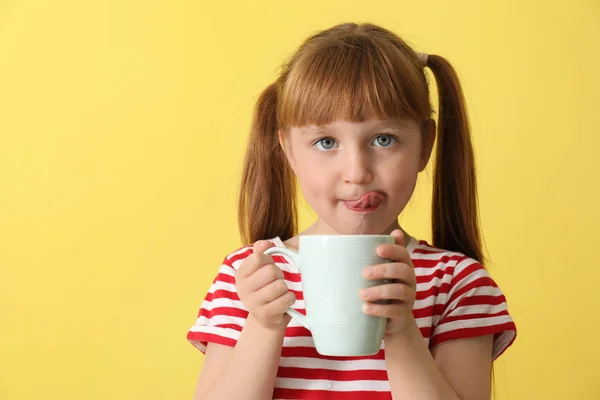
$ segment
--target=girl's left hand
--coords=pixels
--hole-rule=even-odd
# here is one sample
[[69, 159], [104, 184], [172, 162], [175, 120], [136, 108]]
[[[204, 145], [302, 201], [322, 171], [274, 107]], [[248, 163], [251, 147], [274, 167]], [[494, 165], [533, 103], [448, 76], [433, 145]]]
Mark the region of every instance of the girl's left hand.
[[[380, 285], [369, 288], [361, 289], [359, 295], [365, 301], [364, 312], [369, 315], [380, 317], [387, 317], [388, 321], [385, 334], [391, 336], [400, 334], [408, 327], [416, 324], [413, 314], [413, 306], [415, 301], [416, 287], [416, 277], [409, 252], [404, 246], [404, 236], [402, 231], [397, 229], [391, 233], [396, 239], [396, 243], [377, 246], [377, 254], [382, 257], [396, 262], [369, 266], [363, 271], [363, 275], [370, 280], [383, 279], [392, 280], [392, 283]], [[387, 304], [374, 304], [380, 300], [388, 300]]]

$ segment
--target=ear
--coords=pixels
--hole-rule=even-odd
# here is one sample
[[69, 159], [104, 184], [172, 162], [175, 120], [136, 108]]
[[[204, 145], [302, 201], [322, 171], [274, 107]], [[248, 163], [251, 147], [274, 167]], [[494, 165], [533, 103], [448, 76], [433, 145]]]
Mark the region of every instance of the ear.
[[422, 132], [422, 146], [421, 155], [420, 159], [419, 172], [422, 172], [426, 167], [430, 159], [435, 141], [436, 135], [436, 125], [435, 120], [431, 119], [426, 122]]
[[278, 132], [278, 137], [279, 143], [295, 175], [297, 175], [296, 168], [296, 166], [291, 147], [289, 140], [286, 136], [285, 132], [284, 132], [280, 130]]

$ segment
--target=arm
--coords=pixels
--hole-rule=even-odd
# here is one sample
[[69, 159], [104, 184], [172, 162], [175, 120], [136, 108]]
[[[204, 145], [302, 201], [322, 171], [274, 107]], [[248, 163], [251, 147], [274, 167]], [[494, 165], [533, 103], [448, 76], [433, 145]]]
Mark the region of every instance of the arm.
[[241, 333], [240, 338], [235, 348], [209, 342], [201, 374], [197, 386], [194, 400], [207, 399], [272, 399], [276, 375], [279, 363], [285, 330], [270, 330], [265, 328], [250, 315]]
[[265, 241], [257, 241], [253, 248], [253, 253], [245, 259], [235, 275], [236, 289], [240, 299], [249, 312], [234, 349], [212, 343], [208, 345], [202, 373], [198, 381], [195, 399], [240, 399], [259, 400], [272, 398], [286, 328], [291, 318], [286, 312], [294, 303], [295, 295], [287, 289], [282, 270], [275, 265], [271, 256], [262, 253], [273, 244]]
[[404, 334], [386, 338], [386, 363], [393, 399], [444, 399], [477, 400], [490, 399], [491, 393], [491, 385], [490, 380], [492, 356], [492, 341], [493, 335], [489, 335], [446, 342], [434, 348], [432, 354], [428, 349], [416, 324], [406, 328]]
[[[449, 296], [455, 295], [455, 300], [445, 316], [451, 320], [437, 323], [438, 335], [433, 334], [431, 344], [433, 348], [431, 354], [424, 341], [413, 314], [413, 306], [416, 295], [416, 278], [410, 255], [402, 245], [403, 239], [401, 232], [395, 231], [391, 234], [397, 237], [397, 245], [380, 245], [377, 251], [380, 256], [397, 262], [371, 266], [365, 269], [364, 274], [369, 279], [389, 279], [393, 282], [361, 290], [360, 296], [365, 300], [365, 312], [370, 315], [388, 318], [385, 339], [386, 365], [392, 393], [394, 399], [434, 399], [465, 400], [490, 398], [490, 373], [493, 356], [493, 334], [515, 327], [508, 315], [501, 313], [502, 303], [495, 309], [491, 304], [486, 315], [492, 316], [488, 320], [493, 322], [462, 338], [456, 323], [461, 317], [461, 312], [469, 311], [469, 300], [459, 301], [463, 299], [477, 298], [476, 294], [498, 291], [489, 277], [485, 276], [483, 267], [476, 263], [465, 263], [463, 267], [471, 266], [472, 270], [461, 270], [462, 278], [456, 280]], [[389, 300], [388, 304], [373, 303], [383, 299]], [[452, 315], [452, 310], [458, 310], [457, 315]], [[504, 300], [499, 294], [496, 300]], [[476, 315], [476, 311], [464, 314]]]

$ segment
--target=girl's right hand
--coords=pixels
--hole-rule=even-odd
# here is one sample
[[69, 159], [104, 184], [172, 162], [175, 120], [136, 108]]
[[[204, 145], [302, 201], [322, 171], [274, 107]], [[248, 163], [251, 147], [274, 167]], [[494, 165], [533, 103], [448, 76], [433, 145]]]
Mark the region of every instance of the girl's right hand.
[[284, 280], [284, 275], [280, 268], [275, 265], [271, 256], [263, 254], [265, 250], [274, 245], [268, 241], [257, 241], [253, 247], [254, 252], [244, 260], [235, 275], [236, 285], [239, 298], [251, 315], [265, 328], [271, 330], [285, 329], [290, 321], [290, 317], [286, 312], [294, 303], [296, 299], [294, 294], [288, 288]]

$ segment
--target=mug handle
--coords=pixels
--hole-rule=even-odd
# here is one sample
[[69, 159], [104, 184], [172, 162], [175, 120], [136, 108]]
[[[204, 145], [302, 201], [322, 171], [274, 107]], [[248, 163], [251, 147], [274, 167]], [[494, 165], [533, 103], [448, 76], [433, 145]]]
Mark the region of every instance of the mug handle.
[[[291, 250], [286, 248], [276, 247], [272, 247], [268, 249], [262, 253], [267, 255], [278, 254], [282, 254], [287, 256], [292, 259], [297, 269], [300, 270], [299, 263], [300, 258], [299, 254]], [[305, 328], [310, 330], [308, 322], [307, 316], [304, 315], [290, 308], [285, 312], [302, 324]]]

